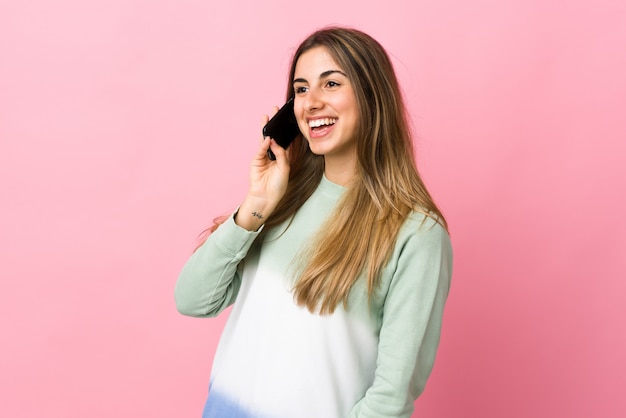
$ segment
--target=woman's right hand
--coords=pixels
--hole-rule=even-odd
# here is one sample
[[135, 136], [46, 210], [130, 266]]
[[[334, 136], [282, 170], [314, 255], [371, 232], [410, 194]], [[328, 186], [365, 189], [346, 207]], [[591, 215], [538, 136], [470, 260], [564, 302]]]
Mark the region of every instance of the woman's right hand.
[[[248, 193], [235, 218], [235, 222], [240, 226], [251, 231], [257, 230], [265, 221], [267, 217], [271, 214], [286, 191], [289, 177], [289, 152], [281, 147], [272, 138], [266, 137], [261, 140], [259, 148], [251, 163], [250, 174], [250, 184]], [[276, 160], [270, 160], [267, 154], [268, 148], [276, 155]], [[265, 116], [263, 126], [270, 119]]]

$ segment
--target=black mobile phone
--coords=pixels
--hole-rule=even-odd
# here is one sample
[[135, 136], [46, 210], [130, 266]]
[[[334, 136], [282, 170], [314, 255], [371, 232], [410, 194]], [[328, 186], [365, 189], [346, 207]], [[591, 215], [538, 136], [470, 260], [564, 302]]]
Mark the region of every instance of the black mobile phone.
[[[282, 148], [286, 149], [289, 145], [300, 133], [294, 113], [294, 101], [291, 97], [266, 124], [263, 129], [263, 136], [273, 138]], [[272, 160], [276, 160], [274, 155], [269, 148], [268, 151], [268, 157]]]

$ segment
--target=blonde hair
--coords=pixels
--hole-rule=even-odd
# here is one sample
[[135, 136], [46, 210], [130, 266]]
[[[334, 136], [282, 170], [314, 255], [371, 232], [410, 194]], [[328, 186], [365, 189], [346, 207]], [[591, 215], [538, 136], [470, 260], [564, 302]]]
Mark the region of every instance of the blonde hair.
[[[369, 296], [374, 292], [381, 272], [393, 252], [395, 240], [406, 218], [414, 211], [420, 212], [433, 219], [447, 229], [445, 218], [435, 204], [417, 171], [408, 119], [400, 88], [391, 62], [383, 47], [369, 35], [355, 29], [330, 27], [315, 32], [303, 41], [296, 51], [291, 62], [286, 97], [294, 95], [293, 80], [297, 61], [303, 53], [315, 47], [323, 46], [345, 72], [353, 86], [359, 109], [359, 124], [357, 134], [357, 175], [328, 220], [321, 228], [305, 257], [304, 268], [294, 287], [294, 296], [297, 303], [321, 314], [331, 314], [341, 302], [346, 306], [351, 288], [362, 274], [366, 274]], [[287, 190], [276, 209], [267, 219], [264, 232], [289, 220], [317, 188], [324, 172], [324, 158], [310, 152], [307, 141], [300, 135], [291, 145], [290, 176]]]

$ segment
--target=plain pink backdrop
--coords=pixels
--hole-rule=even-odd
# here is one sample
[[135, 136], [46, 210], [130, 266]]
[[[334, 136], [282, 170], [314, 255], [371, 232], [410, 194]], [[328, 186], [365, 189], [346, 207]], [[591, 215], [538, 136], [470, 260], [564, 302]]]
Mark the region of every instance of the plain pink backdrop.
[[248, 163], [256, 148], [262, 115], [283, 101], [289, 57], [303, 36], [326, 24], [348, 24], [369, 32], [389, 50], [400, 76], [415, 127], [419, 164], [430, 189], [449, 219], [455, 252], [455, 269], [438, 359], [424, 395], [416, 402], [415, 417], [472, 418], [623, 417], [625, 377], [626, 211], [626, 3], [622, 0], [573, 1], [513, 0], [368, 2], [324, 0], [302, 4], [289, 1], [106, 0], [4, 1], [0, 2], [0, 313], [2, 339], [0, 362], [0, 417], [198, 417], [205, 399], [211, 361], [225, 317], [202, 321], [179, 316], [172, 301], [176, 276], [195, 244], [196, 235], [216, 216], [231, 210], [246, 194]]

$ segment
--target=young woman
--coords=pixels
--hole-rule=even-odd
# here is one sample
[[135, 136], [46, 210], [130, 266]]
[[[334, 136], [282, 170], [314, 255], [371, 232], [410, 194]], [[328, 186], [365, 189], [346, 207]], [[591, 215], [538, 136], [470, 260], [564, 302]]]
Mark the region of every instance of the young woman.
[[[177, 307], [183, 315], [212, 318], [233, 304], [214, 359], [209, 394], [202, 417], [283, 418], [409, 417], [431, 370], [439, 340], [444, 305], [450, 285], [452, 252], [445, 219], [429, 194], [416, 170], [409, 126], [399, 86], [387, 53], [373, 38], [357, 30], [331, 27], [312, 34], [297, 48], [291, 66], [286, 97], [294, 97], [294, 111], [301, 134], [285, 151], [270, 138], [264, 138], [251, 164], [249, 193], [234, 214], [221, 222], [189, 259], [180, 274], [175, 291]], [[274, 162], [267, 157], [268, 147], [277, 156]]]

